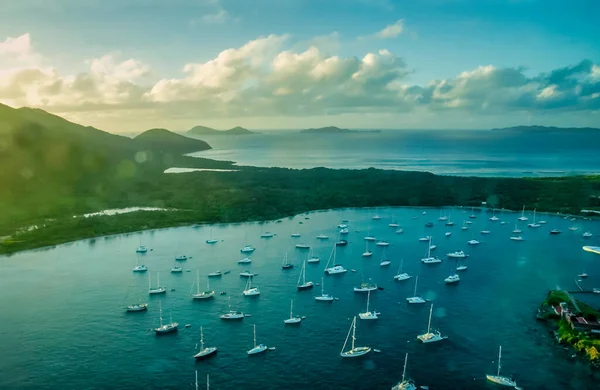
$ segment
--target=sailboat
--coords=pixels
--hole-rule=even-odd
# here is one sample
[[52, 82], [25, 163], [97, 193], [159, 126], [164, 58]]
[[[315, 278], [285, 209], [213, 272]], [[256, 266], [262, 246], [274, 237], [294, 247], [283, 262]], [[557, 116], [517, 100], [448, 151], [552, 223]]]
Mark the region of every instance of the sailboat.
[[[344, 273], [348, 271], [341, 265], [339, 265], [335, 263], [336, 255], [336, 246], [334, 245], [332, 253], [327, 263], [324, 271], [329, 275], [336, 274]], [[331, 268], [328, 268], [330, 263], [333, 258], [333, 264]]]
[[491, 218], [489, 218], [490, 221], [494, 222], [499, 220], [499, 218], [495, 216], [495, 209], [492, 209], [492, 212], [493, 214]]
[[160, 284], [159, 274], [157, 271], [157, 286], [156, 288], [152, 288], [150, 274], [149, 277], [149, 294], [159, 294], [166, 293], [166, 289], [165, 287], [161, 287]]
[[362, 282], [360, 286], [358, 287], [354, 287], [354, 292], [365, 292], [376, 291], [378, 288], [377, 284], [375, 284], [371, 282]]
[[145, 272], [148, 270], [147, 266], [142, 264], [141, 266], [139, 263], [139, 255], [137, 258], [137, 265], [131, 270], [134, 272]]
[[249, 258], [247, 257], [242, 259], [237, 262], [239, 264], [247, 264], [252, 262], [253, 261]]
[[310, 263], [316, 263], [320, 262], [320, 258], [315, 256], [314, 256], [312, 248], [311, 249], [309, 253], [307, 262]]
[[392, 215], [392, 219], [391, 223], [388, 224], [389, 227], [393, 227], [395, 228], [399, 227], [399, 224], [395, 222], [395, 216], [394, 214]]
[[286, 251], [282, 264], [282, 266], [281, 268], [285, 270], [287, 269], [291, 269], [293, 268], [293, 264], [290, 264], [288, 261], [288, 255]]
[[435, 342], [443, 340], [448, 338], [446, 336], [442, 336], [440, 332], [439, 331], [435, 331], [435, 333], [431, 332], [431, 320], [432, 318], [433, 302], [430, 307], [429, 319], [428, 324], [428, 328], [426, 333], [417, 336], [417, 339], [424, 343], [428, 343]]
[[[351, 326], [340, 354], [341, 357], [348, 358], [353, 357], [357, 357], [365, 355], [371, 351], [371, 347], [356, 347], [355, 345], [356, 337], [355, 339], [356, 323], [356, 315], [353, 319]], [[347, 351], [344, 351], [351, 334], [352, 336], [351, 349]]]
[[457, 263], [456, 271], [462, 271], [467, 269], [467, 266], [462, 263], [460, 258], [459, 260], [458, 258]]
[[413, 297], [406, 298], [408, 303], [411, 304], [422, 304], [426, 302], [427, 301], [423, 298], [419, 296], [417, 296], [417, 292], [418, 276], [415, 279], [415, 285], [414, 290]]
[[[517, 234], [522, 233], [522, 231], [523, 230], [519, 229], [518, 225], [518, 221], [516, 221], [515, 224], [515, 228], [512, 232], [512, 233]], [[520, 221], [520, 218], [519, 219]]]
[[179, 255], [175, 257], [175, 260], [178, 261], [186, 261], [188, 258], [188, 256], [184, 255]]
[[406, 353], [402, 377], [401, 381], [390, 390], [417, 390], [417, 388], [413, 381], [409, 379], [406, 379], [406, 369], [407, 365], [408, 353]]
[[373, 253], [369, 250], [368, 245], [368, 241], [369, 240], [365, 241], [366, 247], [365, 251], [362, 255], [362, 257], [371, 257]]
[[536, 209], [534, 209], [533, 214], [533, 222], [529, 224], [528, 223], [528, 227], [533, 228], [537, 228], [541, 226], [539, 223], [536, 223]]
[[496, 375], [492, 375], [488, 374], [486, 376], [487, 380], [500, 385], [508, 387], [517, 387], [517, 385], [516, 381], [515, 381], [510, 378], [503, 376], [500, 375], [501, 367], [501, 345], [499, 348], [498, 364], [497, 373]]
[[163, 324], [162, 311], [162, 303], [160, 303], [159, 308], [159, 327], [154, 329], [157, 335], [159, 335], [173, 332], [177, 331], [178, 327], [178, 323], [172, 321], [172, 317], [170, 314], [170, 322], [166, 324]]
[[303, 264], [297, 284], [297, 289], [300, 290], [312, 289], [314, 285], [313, 281], [306, 282], [305, 273], [306, 275], [306, 260]]
[[244, 246], [240, 251], [243, 253], [251, 253], [255, 251], [255, 248], [251, 245], [246, 243], [247, 239], [247, 234], [245, 234], [244, 241]]
[[287, 324], [296, 324], [301, 322], [302, 318], [298, 316], [294, 316], [293, 313], [293, 300], [291, 300], [290, 315], [289, 319], [284, 320], [284, 323]]
[[450, 258], [464, 258], [468, 256], [464, 253], [465, 252], [461, 250], [455, 252], [449, 253], [446, 255]]
[[463, 227], [462, 225], [461, 230], [465, 231], [468, 230], [468, 226], [466, 224], [467, 221], [463, 221]]
[[231, 309], [231, 304], [229, 304], [229, 312], [221, 315], [220, 318], [223, 320], [242, 320], [245, 316], [243, 312], [234, 310]]
[[376, 239], [375, 237], [370, 235], [370, 232], [371, 228], [369, 225], [367, 236], [364, 237], [364, 240], [367, 241], [375, 241]]
[[173, 273], [181, 273], [183, 272], [183, 268], [179, 266], [174, 265], [171, 269], [170, 272]]
[[426, 257], [421, 259], [421, 261], [425, 264], [431, 264], [440, 263], [443, 261], [442, 260], [436, 257], [432, 257], [431, 254], [432, 247], [433, 245], [431, 243], [432, 239], [430, 236]]
[[380, 263], [380, 267], [386, 267], [390, 265], [391, 263], [392, 262], [388, 260], [386, 256], [386, 250], [382, 251], [381, 261]]
[[398, 274], [394, 276], [394, 279], [398, 281], [402, 281], [410, 279], [412, 276], [409, 275], [409, 274], [401, 272], [403, 267], [403, 260], [402, 258], [400, 266], [398, 270]]
[[201, 325], [200, 332], [201, 330], [201, 334], [200, 345], [201, 345], [200, 349], [194, 356], [195, 359], [202, 359], [215, 354], [217, 353], [217, 348], [215, 347], [204, 347], [203, 332], [203, 328]]
[[254, 331], [254, 347], [246, 352], [248, 353], [246, 354], [251, 355], [258, 354], [266, 351], [268, 347], [267, 346], [263, 344], [257, 345], [256, 340], [256, 326], [255, 324], [253, 325]]
[[200, 292], [199, 284], [199, 271], [197, 271], [197, 283], [196, 281], [197, 289], [197, 293], [192, 295], [193, 300], [194, 299], [206, 299], [213, 298], [215, 293], [213, 290], [210, 290], [210, 280], [207, 276], [207, 290], [203, 292]]
[[382, 314], [381, 313], [374, 311], [369, 311], [370, 297], [370, 291], [368, 291], [366, 312], [363, 312], [359, 313], [359, 318], [362, 320], [373, 320], [378, 319], [378, 315]]
[[444, 280], [446, 284], [454, 284], [459, 282], [460, 280], [460, 279], [459, 275], [455, 272], [446, 278]]
[[140, 244], [136, 250], [136, 253], [146, 253], [148, 250], [146, 246], [141, 244], [141, 237], [140, 240]]
[[148, 306], [148, 304], [146, 303], [138, 303], [140, 304], [135, 304], [129, 305], [126, 307], [126, 311], [129, 312], [137, 312], [146, 311]]
[[592, 233], [590, 232], [584, 232], [583, 235], [584, 238], [588, 238], [592, 237]]
[[521, 217], [518, 218], [518, 220], [522, 221], [526, 221], [529, 219], [524, 215], [525, 209], [525, 205], [524, 205], [522, 210], [522, 214]]
[[322, 278], [321, 286], [322, 288], [321, 295], [319, 296], [315, 296], [314, 298], [316, 301], [331, 302], [334, 300], [334, 297], [329, 294], [325, 294], [324, 291], [324, 278]]
[[255, 296], [260, 295], [260, 292], [258, 288], [256, 287], [252, 287], [252, 278], [254, 277], [249, 277], [245, 288], [243, 291], [243, 295], [246, 296]]
[[474, 215], [474, 207], [472, 207], [471, 214], [469, 217], [471, 219], [476, 219], [476, 215]]
[[212, 228], [210, 228], [209, 233], [209, 239], [206, 240], [206, 243], [209, 244], [214, 244], [218, 242], [218, 240], [212, 238]]

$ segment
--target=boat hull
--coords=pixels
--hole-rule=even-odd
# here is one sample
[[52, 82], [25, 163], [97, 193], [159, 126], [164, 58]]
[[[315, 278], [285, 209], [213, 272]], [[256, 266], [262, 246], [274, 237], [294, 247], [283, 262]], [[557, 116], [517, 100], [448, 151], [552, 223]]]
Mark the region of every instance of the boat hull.
[[408, 303], [411, 304], [422, 304], [426, 303], [426, 300], [420, 297], [409, 297], [411, 298], [406, 298]]
[[394, 279], [397, 281], [403, 281], [408, 280], [412, 277], [411, 276], [405, 273], [403, 274], [401, 274], [394, 276]]
[[156, 335], [162, 335], [171, 333], [179, 331], [178, 330], [178, 325], [174, 325], [176, 326], [165, 327], [157, 328], [155, 330]]
[[300, 323], [302, 319], [299, 317], [295, 317], [293, 318], [292, 318], [284, 320], [284, 323], [287, 324], [296, 324]]
[[324, 302], [333, 302], [334, 300], [334, 298], [330, 296], [318, 296], [314, 297], [315, 301]]
[[268, 349], [266, 345], [261, 344], [261, 345], [258, 346], [253, 348], [252, 349], [247, 351], [247, 353], [249, 356], [259, 354], [264, 352]]
[[314, 283], [310, 282], [300, 285], [298, 285], [297, 288], [299, 290], [305, 290], [312, 289], [314, 287]]
[[517, 386], [516, 382], [506, 377], [490, 375], [486, 375], [486, 379], [491, 382], [507, 387], [515, 387]]
[[205, 349], [197, 353], [194, 357], [196, 360], [200, 360], [213, 356], [217, 353], [217, 348], [215, 347], [208, 347], [210, 348], [205, 348]]
[[340, 356], [344, 358], [353, 358], [363, 356], [371, 352], [371, 348], [369, 347], [355, 347], [354, 349], [344, 352], [340, 352]]

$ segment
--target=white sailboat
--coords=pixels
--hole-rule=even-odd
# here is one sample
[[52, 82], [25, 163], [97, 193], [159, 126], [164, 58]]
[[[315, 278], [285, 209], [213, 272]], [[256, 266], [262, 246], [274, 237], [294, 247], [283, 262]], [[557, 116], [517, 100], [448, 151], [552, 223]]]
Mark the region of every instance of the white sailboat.
[[432, 237], [430, 237], [429, 242], [428, 248], [427, 250], [426, 257], [425, 257], [420, 260], [425, 264], [431, 264], [440, 263], [443, 261], [437, 257], [431, 256], [432, 245], [433, 246], [431, 243]]
[[369, 282], [364, 282], [364, 278], [362, 283], [361, 283], [359, 287], [354, 287], [354, 292], [365, 292], [376, 291], [378, 288], [377, 284], [371, 282], [371, 279], [369, 279]]
[[163, 324], [162, 311], [162, 304], [160, 301], [159, 308], [159, 327], [154, 329], [156, 334], [159, 335], [173, 332], [177, 331], [178, 327], [178, 323], [172, 321], [172, 317], [170, 314], [170, 322], [166, 324]]
[[427, 301], [423, 298], [417, 295], [418, 275], [415, 279], [415, 285], [414, 290], [413, 297], [406, 298], [408, 303], [411, 304], [422, 304], [426, 302]]
[[134, 272], [146, 272], [148, 269], [146, 265], [140, 264], [139, 263], [139, 254], [137, 258], [137, 263], [135, 267], [131, 270]]
[[209, 244], [214, 244], [218, 242], [218, 240], [212, 238], [212, 228], [210, 228], [209, 233], [209, 239], [206, 240], [206, 243]]
[[166, 289], [165, 287], [161, 287], [160, 284], [159, 274], [157, 271], [157, 286], [156, 288], [152, 288], [150, 274], [149, 277], [149, 294], [159, 294], [166, 293]]
[[146, 246], [144, 245], [142, 245], [141, 241], [142, 241], [140, 237], [140, 244], [136, 250], [136, 253], [146, 253], [148, 250]]
[[455, 252], [449, 253], [446, 255], [450, 258], [465, 258], [468, 256], [464, 253], [465, 252], [461, 250]]
[[508, 387], [517, 387], [517, 385], [516, 381], [515, 381], [510, 378], [503, 376], [500, 375], [501, 369], [501, 345], [499, 348], [498, 364], [497, 373], [496, 375], [492, 375], [488, 374], [486, 376], [487, 380], [500, 385]]
[[524, 215], [525, 209], [525, 205], [524, 205], [522, 210], [522, 214], [521, 217], [518, 218], [518, 220], [522, 221], [526, 221], [529, 219]]
[[266, 345], [262, 344], [257, 345], [256, 338], [256, 326], [255, 324], [253, 325], [254, 331], [254, 347], [246, 352], [248, 353], [246, 354], [251, 355], [258, 354], [266, 351], [268, 347]]
[[472, 207], [471, 214], [469, 217], [471, 219], [475, 219], [477, 218], [475, 214], [474, 216], [474, 207]]
[[289, 263], [288, 259], [288, 255], [286, 251], [284, 258], [282, 262], [282, 266], [281, 268], [285, 270], [287, 269], [291, 269], [293, 268], [293, 264]]
[[369, 225], [367, 236], [364, 237], [364, 240], [367, 241], [375, 241], [376, 239], [375, 237], [370, 235], [370, 232], [371, 228]]
[[200, 329], [201, 333], [200, 344], [201, 345], [200, 349], [194, 356], [195, 359], [202, 359], [215, 354], [217, 353], [217, 348], [215, 347], [204, 347], [203, 330], [203, 329], [202, 325]]
[[391, 223], [388, 224], [389, 228], [390, 227], [396, 228], [400, 226], [399, 225], [396, 221], [395, 223], [395, 216], [396, 215], [392, 214], [392, 219]]
[[292, 232], [291, 237], [296, 238], [301, 237], [301, 234], [299, 233], [293, 233]]
[[314, 285], [315, 284], [311, 281], [307, 282], [305, 277], [306, 271], [306, 261], [303, 263], [299, 278], [297, 284], [297, 289], [300, 290], [312, 289]]
[[499, 218], [495, 216], [495, 209], [492, 209], [492, 212], [493, 214], [491, 218], [489, 218], [490, 221], [494, 222], [499, 220]]
[[440, 341], [447, 339], [447, 336], [442, 336], [442, 335], [439, 331], [431, 332], [431, 320], [432, 318], [433, 302], [430, 307], [430, 311], [429, 316], [427, 332], [423, 334], [417, 336], [417, 339], [424, 343], [428, 343]]
[[293, 313], [293, 300], [291, 300], [290, 315], [290, 317], [289, 318], [284, 320], [284, 323], [287, 324], [296, 324], [301, 322], [302, 320], [302, 318], [298, 316], [294, 316]]
[[[336, 264], [336, 246], [334, 245], [332, 252], [324, 270], [328, 275], [344, 273], [348, 271], [347, 270], [341, 265]], [[333, 262], [332, 267], [329, 268], [329, 264], [333, 258]]]
[[589, 238], [592, 237], [592, 233], [590, 232], [584, 232], [582, 236], [585, 238]]
[[365, 241], [366, 247], [365, 251], [362, 255], [362, 257], [371, 257], [373, 253], [373, 252], [369, 250], [368, 245], [369, 241], [367, 240]]
[[533, 214], [533, 222], [529, 224], [528, 223], [528, 227], [533, 228], [539, 228], [541, 225], [538, 223], [536, 223], [536, 209], [534, 209]]
[[[356, 347], [355, 344], [356, 339], [355, 335], [356, 327], [356, 315], [353, 319], [351, 326], [340, 354], [341, 357], [346, 358], [357, 357], [365, 355], [371, 351], [371, 347]], [[352, 334], [351, 350], [345, 351], [346, 346], [350, 337]]]
[[322, 278], [321, 286], [322, 288], [321, 294], [320, 296], [316, 296], [313, 298], [317, 301], [326, 302], [331, 302], [335, 299], [334, 298], [332, 295], [324, 293], [324, 278]]
[[386, 267], [390, 265], [391, 263], [391, 262], [386, 256], [386, 251], [384, 250], [383, 249], [382, 253], [380, 265], [380, 267]]
[[457, 263], [456, 271], [463, 271], [467, 269], [467, 266], [462, 263], [460, 258], [459, 260], [458, 258]]
[[466, 242], [470, 245], [478, 245], [480, 242], [474, 239], [472, 239]]
[[206, 299], [213, 298], [215, 293], [213, 290], [210, 290], [210, 280], [207, 276], [207, 290], [203, 292], [200, 292], [199, 273], [198, 269], [197, 272], [197, 279], [196, 283], [197, 287], [197, 291], [196, 294], [191, 295], [193, 299]]
[[519, 234], [523, 232], [521, 231], [523, 230], [519, 229], [518, 225], [518, 221], [516, 221], [515, 224], [515, 228], [512, 232], [512, 233], [517, 234]]
[[243, 291], [243, 295], [246, 296], [255, 296], [260, 295], [260, 290], [256, 287], [252, 287], [252, 281], [253, 277], [252, 276], [248, 278], [245, 289]]
[[400, 266], [398, 270], [398, 274], [394, 276], [394, 280], [398, 281], [402, 281], [410, 279], [412, 276], [409, 275], [409, 274], [402, 272], [403, 264], [403, 260], [402, 258]]
[[229, 304], [229, 312], [221, 315], [220, 318], [223, 320], [242, 320], [245, 316], [243, 312], [231, 309], [231, 304]]
[[402, 379], [397, 385], [393, 386], [391, 390], [417, 390], [416, 386], [412, 380], [406, 378], [406, 369], [407, 365], [408, 353], [406, 353], [405, 358], [404, 366], [403, 370]]
[[320, 258], [316, 256], [314, 256], [312, 248], [309, 253], [307, 262], [310, 263], [318, 263], [320, 262]]
[[511, 235], [510, 240], [517, 241], [522, 241], [524, 240], [522, 236], [512, 236]]
[[125, 308], [127, 312], [137, 312], [146, 311], [148, 306], [148, 304], [146, 303], [138, 303], [140, 304], [135, 304], [129, 305]]
[[367, 304], [366, 311], [364, 312], [359, 313], [359, 318], [362, 320], [376, 320], [381, 313], [375, 311], [371, 311], [369, 310], [370, 300], [370, 291], [368, 291], [367, 300]]
[[455, 272], [446, 278], [444, 280], [446, 284], [454, 284], [459, 282], [460, 280], [460, 279], [459, 275]]

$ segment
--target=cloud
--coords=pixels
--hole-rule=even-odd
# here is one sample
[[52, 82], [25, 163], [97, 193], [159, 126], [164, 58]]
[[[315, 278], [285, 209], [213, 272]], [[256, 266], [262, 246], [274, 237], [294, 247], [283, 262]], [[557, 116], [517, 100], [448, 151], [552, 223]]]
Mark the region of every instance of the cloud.
[[382, 39], [388, 39], [395, 38], [402, 34], [404, 30], [404, 21], [401, 19], [392, 24], [387, 26], [383, 29], [375, 34], [375, 37]]
[[229, 13], [225, 10], [221, 9], [216, 12], [211, 14], [204, 15], [201, 19], [203, 22], [211, 24], [219, 24], [223, 23], [229, 19], [230, 17]]
[[34, 106], [70, 116], [101, 118], [122, 126], [119, 117], [133, 123], [159, 117], [162, 121], [261, 117], [302, 118], [338, 115], [395, 115], [401, 113], [418, 113], [420, 117], [445, 116], [496, 115], [505, 116], [511, 113], [591, 112], [600, 110], [600, 66], [589, 60], [536, 75], [528, 75], [524, 67], [499, 68], [489, 64], [465, 71], [451, 78], [430, 81], [424, 86], [409, 83], [411, 71], [401, 57], [385, 49], [354, 56], [333, 55], [315, 40], [308, 48], [298, 49], [289, 35], [271, 35], [257, 38], [238, 47], [224, 50], [213, 59], [182, 65], [180, 77], [161, 78], [153, 74], [149, 65], [115, 52], [85, 61], [86, 71], [76, 74], [63, 74], [57, 69], [37, 60], [42, 57], [32, 48], [29, 34], [0, 41], [0, 56], [9, 62], [0, 61], [0, 101], [15, 106]]

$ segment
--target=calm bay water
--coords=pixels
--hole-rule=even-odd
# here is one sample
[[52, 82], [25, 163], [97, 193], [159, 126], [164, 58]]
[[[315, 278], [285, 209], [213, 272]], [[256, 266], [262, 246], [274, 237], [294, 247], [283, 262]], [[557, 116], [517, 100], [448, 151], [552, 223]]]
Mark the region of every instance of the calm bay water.
[[[549, 288], [573, 288], [576, 274], [587, 271], [586, 287], [600, 287], [600, 257], [580, 250], [583, 244], [598, 245], [598, 235], [584, 241], [581, 235], [586, 229], [600, 235], [599, 222], [578, 220], [573, 222], [554, 216], [543, 216], [549, 223], [536, 230], [523, 227], [524, 242], [508, 241], [517, 215], [513, 213], [496, 214], [508, 223], [489, 222], [490, 214], [480, 213], [468, 232], [459, 228], [466, 216], [461, 209], [445, 209], [457, 226], [447, 227], [436, 221], [440, 210], [398, 208], [373, 210], [355, 209], [316, 212], [277, 222], [166, 229], [78, 242], [50, 249], [27, 252], [0, 258], [0, 310], [2, 321], [0, 328], [0, 388], [74, 389], [131, 388], [164, 389], [191, 389], [196, 369], [203, 383], [208, 372], [212, 389], [310, 389], [388, 389], [401, 378], [404, 353], [409, 352], [408, 376], [433, 389], [458, 389], [495, 388], [482, 379], [486, 373], [494, 372], [498, 345], [503, 345], [503, 373], [512, 374], [524, 389], [592, 389], [597, 382], [586, 363], [567, 357], [572, 353], [556, 347], [543, 326], [534, 320], [535, 310]], [[312, 299], [320, 290], [297, 292], [295, 288], [301, 264], [308, 252], [294, 249], [296, 242], [312, 244], [322, 263], [307, 265], [307, 279], [319, 283], [336, 235], [336, 226], [343, 218], [350, 221], [349, 245], [338, 250], [338, 263], [358, 272], [325, 277], [325, 289], [341, 300], [329, 304], [317, 303]], [[351, 291], [363, 278], [370, 278], [385, 289], [372, 294], [371, 307], [382, 313], [378, 321], [357, 323], [358, 344], [383, 350], [360, 359], [342, 359], [339, 355], [352, 317], [365, 308], [367, 296]], [[405, 298], [413, 295], [414, 279], [399, 283], [392, 280], [403, 257], [405, 272], [419, 276], [419, 293], [435, 302], [433, 325], [450, 337], [443, 343], [420, 345], [414, 338], [426, 330], [429, 305], [407, 305]], [[218, 269], [232, 273], [211, 280], [211, 289], [228, 293], [206, 302], [192, 302], [191, 294], [197, 268], [203, 276]], [[152, 250], [140, 257], [154, 280], [159, 270], [161, 283], [169, 289], [165, 297], [147, 296], [148, 275], [131, 273], [140, 240]], [[382, 248], [375, 248], [373, 259], [361, 259], [368, 229], [372, 235], [392, 242], [387, 252], [393, 264], [387, 268], [379, 267]], [[471, 254], [459, 285], [447, 286], [443, 281], [456, 264], [443, 255], [461, 248]], [[182, 325], [178, 333], [157, 338], [150, 329], [158, 325], [158, 305], [161, 300], [166, 319], [170, 314]], [[217, 357], [197, 363], [192, 359], [202, 325], [207, 344], [220, 348]], [[420, 264], [427, 245], [416, 239], [430, 233], [444, 262], [438, 265]], [[246, 282], [238, 274], [247, 268], [260, 274], [254, 280], [262, 294], [254, 299], [240, 296]], [[258, 341], [278, 349], [250, 358], [245, 353], [252, 345], [252, 323], [257, 325]], [[221, 322], [219, 315], [228, 310], [228, 304], [253, 315], [239, 323]], [[251, 265], [238, 265], [245, 236], [256, 248]], [[178, 253], [193, 256], [181, 265], [193, 272], [176, 275], [168, 273]], [[295, 313], [307, 317], [300, 326], [284, 326], [283, 321], [289, 314], [290, 299], [294, 299]], [[124, 313], [123, 306], [142, 300], [150, 303], [148, 313]], [[405, 231], [401, 235], [387, 225], [393, 213]], [[285, 252], [297, 267], [286, 272], [280, 268]], [[577, 296], [596, 307], [600, 307], [600, 297], [594, 294]], [[258, 238], [264, 230], [278, 234], [270, 239]], [[471, 248], [465, 242], [474, 237], [483, 243]], [[211, 246], [204, 243], [211, 236], [223, 241]], [[560, 228], [564, 234], [549, 236], [551, 228]], [[323, 232], [331, 238], [320, 242], [315, 237]], [[435, 228], [424, 228], [425, 221], [435, 221]], [[383, 216], [382, 221], [371, 220], [375, 212]], [[488, 236], [479, 235], [484, 227], [492, 231]], [[578, 226], [577, 232], [568, 231], [568, 226]], [[289, 237], [297, 231], [302, 238]]]
[[241, 165], [294, 168], [324, 167], [342, 169], [360, 169], [372, 167], [383, 169], [394, 169], [431, 172], [439, 174], [470, 176], [557, 176], [600, 172], [600, 159], [598, 155], [600, 133], [550, 133], [546, 134], [534, 133], [528, 134], [499, 131], [445, 130], [397, 130], [378, 133], [355, 133], [340, 135], [325, 135], [303, 134], [292, 131], [270, 131], [248, 136], [213, 136], [203, 137], [214, 149], [192, 155], [214, 159], [234, 161]]

